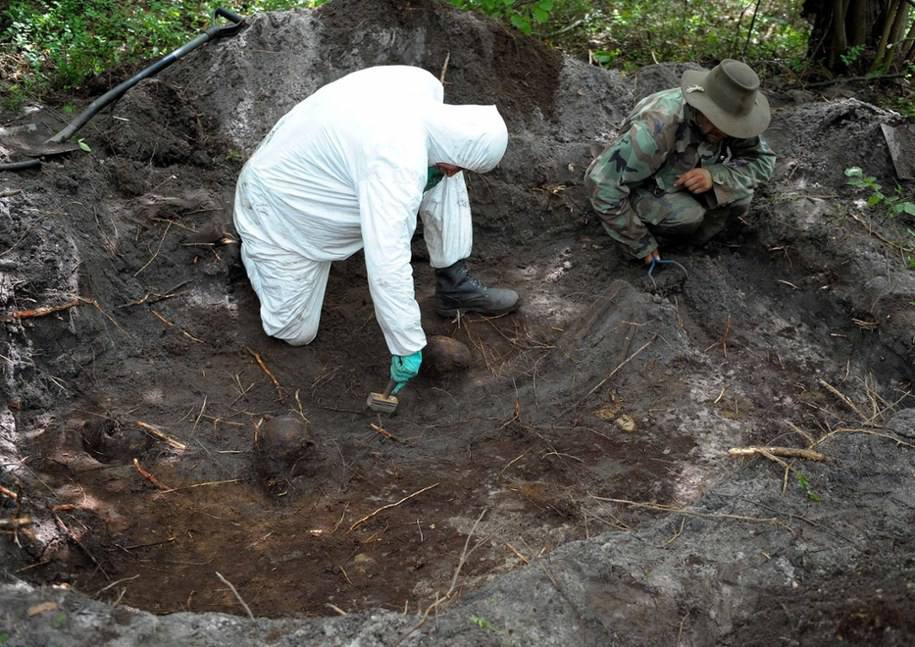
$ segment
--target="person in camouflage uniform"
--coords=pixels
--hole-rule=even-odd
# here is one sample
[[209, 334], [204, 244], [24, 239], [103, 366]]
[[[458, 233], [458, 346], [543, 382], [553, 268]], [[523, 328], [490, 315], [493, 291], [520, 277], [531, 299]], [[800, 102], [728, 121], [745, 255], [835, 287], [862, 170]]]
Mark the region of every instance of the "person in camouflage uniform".
[[695, 242], [704, 243], [723, 228], [728, 218], [746, 214], [755, 188], [771, 179], [776, 159], [761, 136], [771, 120], [767, 100], [759, 90], [759, 79], [753, 70], [743, 62], [727, 59], [711, 70], [688, 70], [683, 74], [680, 87], [655, 93], [640, 101], [622, 125], [620, 137], [590, 164], [585, 177], [592, 205], [607, 232], [634, 256], [648, 264], [661, 258], [655, 234], [667, 237], [691, 236]]

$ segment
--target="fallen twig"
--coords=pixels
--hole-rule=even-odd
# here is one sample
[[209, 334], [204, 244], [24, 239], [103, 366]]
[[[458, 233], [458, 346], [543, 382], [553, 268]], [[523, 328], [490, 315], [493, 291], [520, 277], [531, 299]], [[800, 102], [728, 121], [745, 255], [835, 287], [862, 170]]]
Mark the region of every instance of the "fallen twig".
[[850, 211], [850, 216], [857, 222], [867, 229], [868, 233], [884, 243], [903, 252], [912, 253], [915, 249], [890, 240], [873, 230], [871, 226], [858, 215]]
[[[158, 319], [168, 327], [174, 327], [177, 325], [175, 323], [170, 321], [162, 315], [154, 310], [150, 309], [150, 312]], [[192, 340], [198, 343], [205, 343], [204, 341], [194, 336], [179, 326], [178, 328], [181, 333]]]
[[69, 539], [73, 541], [89, 558], [96, 566], [106, 579], [110, 581], [110, 577], [99, 561], [94, 556], [70, 528], [62, 520], [59, 515], [54, 514], [54, 518], [60, 528], [64, 530]]
[[439, 485], [438, 482], [425, 487], [407, 496], [392, 504], [388, 504], [377, 509], [368, 515], [358, 520], [351, 525], [349, 530], [352, 531], [360, 525], [367, 521], [382, 511], [396, 507], [402, 504], [406, 501], [414, 497]]
[[136, 574], [136, 575], [119, 579], [115, 581], [110, 583], [95, 593], [95, 597], [106, 591], [121, 583], [134, 580], [140, 577], [140, 574]]
[[154, 486], [164, 491], [171, 489], [156, 478], [152, 473], [147, 470], [140, 464], [138, 458], [133, 458], [133, 464], [137, 472], [146, 480]]
[[599, 382], [581, 398], [571, 406], [560, 413], [557, 417], [561, 417], [580, 406], [589, 397], [599, 389], [607, 382], [620, 370], [649, 346], [655, 340], [656, 335], [625, 359], [604, 378]]
[[242, 480], [237, 478], [235, 479], [220, 480], [214, 481], [202, 482], [189, 485], [170, 488], [163, 490], [162, 494], [165, 494], [178, 491], [203, 487], [220, 485], [240, 482]]
[[789, 458], [799, 458], [812, 461], [821, 462], [825, 462], [828, 458], [823, 454], [811, 449], [807, 449], [787, 447], [768, 446], [764, 447], [760, 446], [749, 446], [732, 448], [727, 451], [730, 456], [741, 456], [764, 455], [768, 454], [775, 456]]
[[467, 537], [450, 585], [448, 590], [443, 597], [439, 598], [437, 592], [435, 601], [428, 606], [424, 612], [419, 622], [413, 627], [395, 643], [395, 647], [399, 646], [406, 638], [423, 626], [432, 611], [445, 602], [451, 599], [455, 591], [457, 581], [464, 564], [469, 556], [479, 545], [479, 543], [468, 551], [470, 541], [487, 510], [485, 507], [476, 520]]
[[65, 303], [54, 306], [44, 306], [32, 309], [23, 310], [12, 312], [4, 318], [8, 320], [17, 319], [35, 318], [45, 316], [72, 308], [81, 304], [81, 299], [75, 298]]
[[853, 401], [842, 393], [836, 388], [831, 385], [821, 378], [818, 382], [831, 393], [841, 400], [846, 406], [860, 417], [862, 421], [869, 419], [858, 407]]
[[857, 428], [836, 428], [823, 436], [814, 443], [814, 446], [821, 444], [831, 437], [840, 433], [861, 433], [891, 440], [900, 445], [915, 449], [915, 445], [904, 440], [893, 434], [885, 433], [869, 429]]
[[162, 237], [160, 240], [156, 250], [147, 262], [132, 275], [135, 277], [138, 275], [148, 267], [158, 255], [161, 249], [163, 243], [171, 227], [171, 222], [169, 221], [166, 227]]
[[386, 430], [379, 424], [373, 423], [369, 423], [369, 427], [374, 431], [385, 438], [399, 443], [399, 439], [392, 434]]
[[153, 425], [137, 420], [136, 424], [151, 436], [167, 444], [177, 450], [182, 451], [186, 450], [187, 446], [183, 443], [169, 436]]
[[450, 60], [450, 49], [446, 54], [446, 55], [442, 69], [440, 75], [439, 81], [444, 85], [449, 62]]
[[7, 530], [15, 530], [21, 527], [32, 525], [33, 521], [31, 517], [26, 515], [27, 516], [23, 516], [0, 519], [0, 529]]
[[120, 305], [115, 307], [118, 309], [139, 305], [156, 303], [157, 302], [185, 294], [177, 292], [180, 288], [190, 282], [190, 280], [185, 280], [169, 290], [165, 293], [147, 292], [141, 299]]
[[273, 373], [266, 364], [260, 355], [249, 347], [245, 347], [248, 353], [252, 355], [261, 369], [268, 377], [277, 390], [278, 398], [281, 401], [285, 401], [285, 393], [283, 388]]
[[590, 497], [596, 500], [617, 503], [634, 507], [686, 515], [704, 518], [725, 519], [755, 523], [762, 523], [784, 527], [790, 531], [790, 527], [777, 517], [754, 517], [724, 513], [708, 513], [696, 511], [665, 504], [639, 502], [622, 499], [609, 498], [590, 495]]
[[251, 620], [255, 619], [251, 610], [244, 600], [242, 598], [232, 583], [230, 582], [217, 571], [215, 573], [220, 580], [229, 587], [232, 592], [236, 598], [245, 610], [248, 616]]
[[[725, 359], [727, 356], [727, 339], [730, 333], [731, 327], [731, 318], [729, 314], [726, 321], [724, 332], [719, 340], [705, 348], [704, 352], [707, 352], [713, 348], [720, 345]], [[797, 287], [790, 283], [788, 284], [797, 289]], [[781, 282], [788, 283], [783, 281]]]
[[0, 495], [5, 496], [14, 500], [18, 500], [18, 494], [0, 485]]
[[504, 544], [521, 560], [524, 565], [528, 564], [529, 560], [519, 551], [510, 543]]

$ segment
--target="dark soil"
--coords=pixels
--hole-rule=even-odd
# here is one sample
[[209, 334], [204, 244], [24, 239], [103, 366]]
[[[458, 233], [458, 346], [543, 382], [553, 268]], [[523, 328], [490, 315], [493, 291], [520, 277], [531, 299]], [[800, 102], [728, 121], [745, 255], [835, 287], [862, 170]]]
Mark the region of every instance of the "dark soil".
[[[800, 104], [776, 94], [770, 141], [779, 156], [779, 173], [749, 214], [706, 247], [664, 250], [686, 268], [687, 277], [659, 290], [645, 282], [644, 270], [623, 257], [588, 214], [582, 171], [638, 96], [678, 83], [679, 67], [657, 66], [629, 79], [578, 63], [487, 20], [429, 1], [335, 0], [320, 9], [260, 15], [235, 39], [213, 44], [132, 91], [85, 130], [94, 151], [45, 162], [42, 171], [0, 176], [0, 307], [4, 313], [0, 483], [20, 496], [1, 498], [2, 518], [29, 513], [35, 522], [4, 545], [9, 572], [36, 584], [65, 583], [90, 597], [156, 612], [243, 612], [226, 578], [258, 617], [323, 616], [388, 608], [415, 623], [429, 612], [511, 591], [512, 583], [543, 574], [552, 557], [596, 569], [557, 586], [594, 604], [589, 621], [554, 620], [555, 644], [809, 644], [908, 644], [915, 633], [911, 620], [914, 448], [905, 427], [887, 427], [896, 412], [913, 407], [915, 279], [905, 268], [906, 221], [857, 204], [841, 172], [855, 164], [891, 187], [893, 168], [879, 128], [896, 117], [855, 99]], [[230, 223], [234, 183], [244, 159], [279, 116], [319, 86], [363, 66], [393, 63], [419, 65], [439, 75], [447, 58], [446, 101], [498, 104], [510, 127], [509, 153], [495, 172], [469, 178], [476, 232], [473, 271], [488, 282], [517, 288], [525, 305], [511, 316], [443, 321], [431, 309], [433, 274], [418, 252], [413, 271], [427, 335], [445, 335], [467, 345], [471, 364], [422, 374], [402, 392], [396, 416], [367, 413], [366, 395], [385, 388], [389, 356], [375, 324], [361, 254], [333, 267], [318, 340], [298, 349], [264, 336]], [[741, 463], [727, 456], [728, 448], [753, 444], [817, 447], [837, 460], [822, 465], [791, 460], [789, 469], [760, 457]], [[470, 635], [462, 644], [537, 643], [537, 621]], [[307, 436], [283, 436], [267, 451], [258, 429], [279, 416], [293, 416]], [[70, 302], [78, 304], [43, 317], [16, 319], [13, 312]], [[743, 573], [740, 555], [773, 556], [755, 572]], [[757, 533], [749, 516], [781, 522]], [[477, 614], [514, 617], [485, 605]]]

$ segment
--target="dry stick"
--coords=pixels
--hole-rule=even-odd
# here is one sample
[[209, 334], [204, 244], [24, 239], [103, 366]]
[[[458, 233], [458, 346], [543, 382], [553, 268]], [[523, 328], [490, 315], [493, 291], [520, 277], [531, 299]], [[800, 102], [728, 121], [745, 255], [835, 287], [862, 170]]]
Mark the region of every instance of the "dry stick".
[[400, 441], [392, 434], [386, 430], [381, 425], [374, 423], [369, 423], [369, 427], [374, 431], [385, 438], [398, 442]]
[[30, 516], [20, 516], [4, 519], [0, 519], [0, 529], [5, 529], [15, 530], [21, 527], [30, 525], [34, 522]]
[[446, 54], [445, 60], [441, 71], [439, 81], [444, 85], [446, 73], [447, 73], [448, 66], [450, 59], [450, 49]]
[[176, 291], [191, 281], [189, 280], [185, 280], [167, 291], [165, 294], [152, 292], [148, 292], [139, 300], [116, 306], [116, 309], [145, 304], [150, 304], [185, 294]]
[[14, 500], [18, 500], [18, 495], [17, 493], [2, 486], [0, 486], [0, 495], [5, 496]]
[[349, 530], [352, 531], [360, 525], [384, 510], [396, 507], [408, 500], [426, 491], [438, 486], [440, 483], [438, 482], [425, 487], [403, 498], [395, 503], [386, 505], [379, 508], [352, 524]]
[[200, 420], [203, 416], [207, 402], [208, 396], [206, 393], [199, 413], [195, 421], [192, 429], [192, 433], [196, 432], [196, 430]]
[[186, 450], [187, 446], [183, 443], [169, 436], [161, 431], [156, 427], [147, 423], [137, 420], [136, 424], [150, 435], [158, 440], [164, 442], [175, 449], [181, 451]]
[[574, 409], [578, 408], [584, 401], [599, 389], [615, 375], [620, 370], [650, 345], [656, 339], [656, 335], [628, 357], [615, 368], [604, 378], [599, 382], [580, 399], [571, 406], [560, 413], [558, 417], [562, 417]]
[[58, 514], [54, 514], [54, 517], [59, 527], [63, 529], [67, 535], [90, 559], [102, 573], [108, 581], [110, 577], [105, 570], [94, 556], [66, 524], [65, 524]]
[[[721, 338], [716, 342], [705, 348], [704, 352], [707, 352], [716, 346], [720, 345], [722, 347], [723, 355], [727, 358], [727, 341], [731, 328], [731, 317], [728, 315], [726, 322], [724, 331]], [[792, 287], [797, 287], [792, 285]]]
[[813, 436], [809, 433], [801, 429], [795, 424], [789, 420], [786, 424], [790, 427], [792, 431], [803, 437], [811, 447], [815, 444], [815, 440]]
[[122, 578], [112, 582], [95, 593], [94, 596], [98, 596], [105, 591], [108, 590], [121, 583], [134, 580], [140, 577], [140, 574], [136, 574], [136, 575], [129, 577]]
[[850, 409], [855, 413], [863, 420], [867, 420], [867, 416], [861, 412], [855, 403], [837, 389], [824, 380], [820, 379], [817, 381], [825, 388], [838, 398]]
[[810, 449], [805, 449], [788, 447], [768, 446], [764, 447], [760, 446], [749, 446], [732, 448], [728, 450], [728, 456], [741, 456], [764, 455], [768, 454], [774, 457], [799, 458], [812, 461], [820, 462], [824, 462], [828, 459], [824, 454]]
[[171, 222], [170, 220], [166, 227], [162, 237], [160, 240], [156, 250], [149, 260], [139, 269], [132, 275], [135, 277], [147, 268], [155, 259], [158, 255], [164, 242], [166, 236], [171, 226]]
[[529, 563], [528, 559], [510, 543], [505, 544], [525, 565]]
[[[168, 327], [175, 327], [175, 323], [170, 321], [162, 315], [154, 310], [150, 309], [151, 313], [164, 324]], [[197, 343], [205, 343], [204, 341], [192, 335], [184, 329], [179, 326], [178, 328], [181, 333]]]
[[638, 502], [622, 499], [609, 498], [590, 495], [591, 498], [597, 500], [617, 503], [641, 508], [687, 515], [705, 518], [712, 518], [729, 519], [757, 523], [762, 523], [785, 527], [791, 531], [790, 527], [777, 517], [764, 518], [762, 517], [753, 517], [723, 513], [705, 513], [686, 509], [664, 504]]
[[261, 369], [268, 377], [276, 388], [279, 400], [284, 401], [285, 399], [285, 394], [283, 388], [275, 376], [258, 353], [246, 346], [245, 348], [254, 358]]
[[431, 612], [443, 603], [449, 600], [453, 594], [456, 586], [457, 580], [469, 554], [468, 549], [470, 541], [483, 517], [486, 513], [488, 509], [484, 508], [476, 520], [467, 537], [449, 588], [445, 595], [439, 599], [436, 592], [436, 600], [426, 608], [419, 622], [395, 643], [395, 647], [399, 646], [409, 636], [423, 626]]
[[6, 319], [16, 319], [35, 318], [44, 316], [72, 308], [81, 304], [81, 299], [75, 298], [65, 303], [55, 306], [44, 306], [33, 309], [23, 310], [11, 313], [4, 318]]
[[198, 488], [200, 487], [213, 486], [240, 482], [242, 480], [237, 478], [236, 479], [232, 479], [213, 481], [197, 483], [185, 486], [176, 487], [163, 490], [162, 494], [165, 494], [178, 491]]
[[214, 572], [220, 580], [229, 587], [232, 592], [236, 598], [243, 607], [251, 620], [255, 619], [249, 607], [240, 595], [232, 583], [230, 582], [217, 571]]
[[157, 479], [152, 473], [147, 470], [140, 464], [138, 458], [133, 458], [133, 464], [137, 472], [145, 479], [154, 486], [164, 491], [170, 490], [170, 488]]
[[848, 214], [857, 222], [867, 229], [868, 233], [887, 245], [908, 253], [915, 251], [912, 247], [908, 247], [888, 239], [872, 229], [871, 226], [855, 213]]
[[860, 433], [888, 439], [893, 441], [900, 445], [915, 449], [915, 444], [910, 443], [905, 441], [893, 434], [882, 433], [868, 429], [854, 428], [836, 428], [817, 440], [814, 446], [818, 445], [835, 435], [841, 433]]

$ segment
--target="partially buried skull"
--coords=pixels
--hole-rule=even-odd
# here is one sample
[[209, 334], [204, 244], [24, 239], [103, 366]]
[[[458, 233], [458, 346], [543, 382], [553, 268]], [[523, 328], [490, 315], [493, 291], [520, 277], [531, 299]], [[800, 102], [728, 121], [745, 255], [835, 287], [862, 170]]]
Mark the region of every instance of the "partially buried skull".
[[315, 444], [313, 440], [310, 425], [301, 418], [291, 415], [268, 417], [258, 427], [255, 434], [254, 450], [256, 469], [269, 491], [284, 491], [293, 477], [309, 473], [309, 466], [314, 457]]

